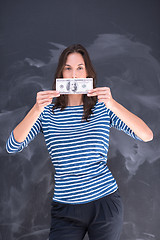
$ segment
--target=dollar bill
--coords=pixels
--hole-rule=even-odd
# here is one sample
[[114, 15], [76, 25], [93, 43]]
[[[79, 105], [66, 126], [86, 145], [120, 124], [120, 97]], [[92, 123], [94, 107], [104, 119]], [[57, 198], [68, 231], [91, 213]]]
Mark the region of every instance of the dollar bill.
[[87, 94], [89, 89], [90, 90], [93, 89], [93, 78], [57, 78], [56, 81], [56, 91], [57, 91], [61, 94]]

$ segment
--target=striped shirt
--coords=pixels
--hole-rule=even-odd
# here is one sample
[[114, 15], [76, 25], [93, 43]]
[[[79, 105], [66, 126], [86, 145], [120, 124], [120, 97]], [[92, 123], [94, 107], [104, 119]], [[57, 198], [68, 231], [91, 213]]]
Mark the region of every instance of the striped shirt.
[[50, 156], [55, 169], [55, 184], [53, 200], [59, 202], [73, 204], [77, 204], [86, 203], [98, 199], [114, 192], [117, 190], [118, 186], [107, 165], [107, 156], [109, 145], [109, 138], [110, 128], [113, 127], [124, 132], [134, 138], [140, 140], [130, 128], [113, 113], [110, 109], [106, 108], [105, 104], [97, 102], [93, 109], [93, 114], [90, 115], [90, 122], [82, 121], [83, 109], [83, 105], [77, 106], [67, 106], [62, 112], [59, 108], [54, 110], [54, 115], [52, 111], [53, 104], [48, 105], [41, 114], [31, 129], [28, 135], [24, 141], [20, 143], [16, 141], [12, 132], [7, 142], [6, 147], [8, 153], [13, 153], [22, 151], [35, 137], [39, 132], [43, 133]]

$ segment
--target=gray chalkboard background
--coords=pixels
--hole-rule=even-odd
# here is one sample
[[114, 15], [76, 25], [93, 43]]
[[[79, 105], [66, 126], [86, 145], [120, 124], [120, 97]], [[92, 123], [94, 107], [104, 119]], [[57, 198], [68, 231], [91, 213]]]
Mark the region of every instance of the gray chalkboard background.
[[[160, 0], [78, 0], [33, 0], [2, 0], [0, 10], [0, 42], [1, 52], [0, 57], [1, 61], [0, 68], [1, 72], [0, 79], [0, 198], [0, 240], [47, 240], [50, 226], [50, 207], [54, 186], [54, 169], [51, 163], [43, 138], [41, 134], [20, 153], [16, 154], [8, 154], [5, 149], [5, 144], [10, 133], [15, 126], [25, 115], [35, 102], [36, 93], [40, 90], [51, 89], [54, 73], [59, 55], [64, 48], [73, 43], [82, 43], [89, 52], [98, 76], [98, 86], [109, 86], [115, 99], [131, 111], [143, 119], [155, 133], [153, 142], [144, 143], [133, 139], [123, 133], [113, 129], [111, 133], [109, 155], [109, 166], [118, 183], [124, 204], [125, 212], [123, 229], [121, 240], [160, 240], [160, 147], [159, 143], [160, 100]], [[85, 240], [89, 239], [86, 234]]]

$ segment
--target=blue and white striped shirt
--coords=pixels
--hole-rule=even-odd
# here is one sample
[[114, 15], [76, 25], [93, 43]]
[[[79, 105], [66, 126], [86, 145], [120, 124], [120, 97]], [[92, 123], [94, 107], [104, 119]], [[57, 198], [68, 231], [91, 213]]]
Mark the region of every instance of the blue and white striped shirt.
[[55, 169], [55, 186], [53, 200], [59, 202], [73, 204], [77, 204], [86, 203], [103, 197], [116, 191], [118, 187], [115, 180], [107, 166], [107, 156], [109, 145], [109, 138], [110, 128], [113, 127], [123, 131], [134, 138], [140, 140], [130, 128], [102, 103], [97, 102], [94, 108], [89, 122], [82, 121], [83, 109], [83, 105], [79, 106], [67, 106], [62, 112], [59, 108], [54, 110], [54, 115], [52, 111], [53, 104], [48, 105], [41, 114], [31, 129], [27, 137], [23, 142], [19, 143], [16, 141], [12, 132], [7, 142], [6, 147], [8, 153], [13, 153], [22, 151], [28, 144], [39, 132], [43, 133], [50, 156]]

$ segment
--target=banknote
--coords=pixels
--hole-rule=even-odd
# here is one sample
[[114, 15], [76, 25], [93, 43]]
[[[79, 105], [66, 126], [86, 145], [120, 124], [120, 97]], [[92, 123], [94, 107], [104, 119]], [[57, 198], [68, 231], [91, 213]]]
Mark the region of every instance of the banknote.
[[88, 90], [94, 89], [93, 88], [93, 78], [57, 78], [56, 81], [56, 91], [57, 91], [61, 94], [87, 94]]

